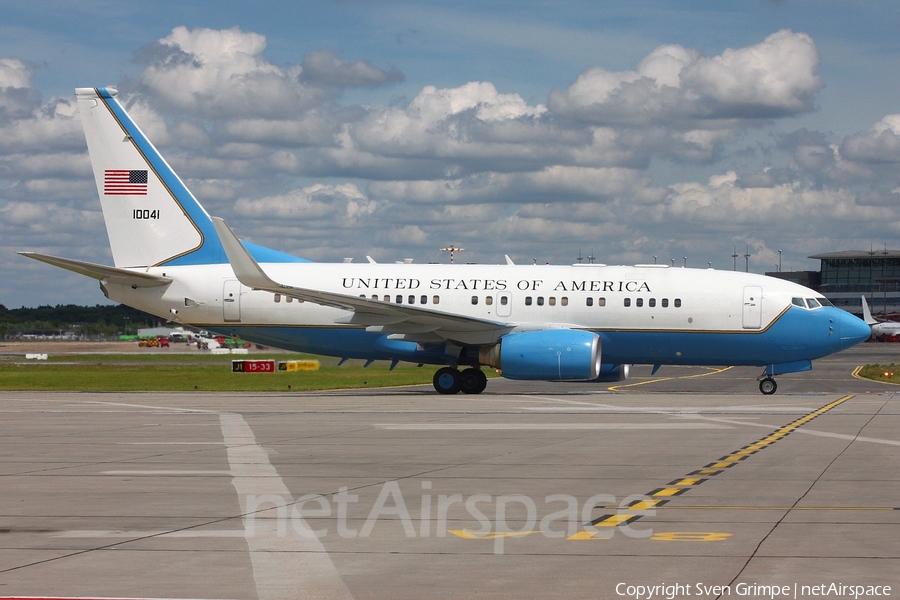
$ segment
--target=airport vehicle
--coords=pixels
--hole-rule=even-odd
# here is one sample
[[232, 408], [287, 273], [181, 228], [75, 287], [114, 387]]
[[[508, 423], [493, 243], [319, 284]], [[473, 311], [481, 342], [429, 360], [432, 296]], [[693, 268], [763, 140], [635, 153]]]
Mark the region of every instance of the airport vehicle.
[[879, 321], [873, 317], [864, 294], [861, 298], [863, 311], [863, 320], [871, 327], [871, 334], [877, 338], [894, 337], [900, 335], [900, 322], [886, 321]]
[[212, 219], [116, 99], [113, 88], [79, 88], [76, 93], [112, 251], [114, 267], [29, 252], [23, 255], [100, 280], [102, 292], [110, 299], [171, 320], [272, 347], [339, 357], [439, 365], [432, 382], [439, 393], [481, 393], [487, 382], [482, 367], [493, 367], [511, 379], [603, 382], [624, 380], [631, 364], [670, 365], [752, 365], [764, 367], [758, 386], [764, 395], [776, 392], [775, 375], [811, 369], [811, 361], [857, 344], [870, 336], [864, 321], [833, 306], [817, 292], [793, 283], [750, 273], [669, 267], [665, 265], [610, 266], [601, 264], [547, 265], [434, 265], [355, 263], [315, 263], [238, 239], [222, 219]]

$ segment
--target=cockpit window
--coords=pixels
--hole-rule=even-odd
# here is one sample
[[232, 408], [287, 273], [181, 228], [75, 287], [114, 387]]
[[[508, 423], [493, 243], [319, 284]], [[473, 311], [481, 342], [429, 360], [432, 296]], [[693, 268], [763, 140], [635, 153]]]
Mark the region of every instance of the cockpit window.
[[816, 299], [811, 298], [807, 298], [806, 301], [810, 309], [818, 308], [822, 306], [821, 305]]
[[822, 297], [818, 297], [820, 298], [817, 298], [818, 302], [823, 306], [827, 306], [831, 307], [834, 306], [833, 303], [826, 298]]
[[806, 306], [805, 302], [803, 298], [795, 297], [793, 298], [792, 299], [792, 304], [799, 307], [806, 308]]

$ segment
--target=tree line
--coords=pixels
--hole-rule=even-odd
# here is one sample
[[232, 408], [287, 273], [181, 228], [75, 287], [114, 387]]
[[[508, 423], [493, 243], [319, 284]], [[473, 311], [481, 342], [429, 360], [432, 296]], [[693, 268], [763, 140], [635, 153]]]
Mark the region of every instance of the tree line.
[[9, 309], [0, 303], [0, 337], [7, 339], [24, 335], [58, 335], [69, 331], [77, 336], [100, 337], [113, 337], [123, 334], [135, 334], [139, 328], [154, 327], [163, 323], [160, 318], [124, 305], [105, 305], [85, 306], [71, 305], [41, 306], [34, 308]]

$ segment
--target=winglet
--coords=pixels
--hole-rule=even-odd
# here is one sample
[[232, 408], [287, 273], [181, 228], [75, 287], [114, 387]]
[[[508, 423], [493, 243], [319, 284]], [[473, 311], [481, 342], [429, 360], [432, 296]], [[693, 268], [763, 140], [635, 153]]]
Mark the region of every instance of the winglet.
[[218, 217], [211, 217], [215, 229], [230, 264], [238, 280], [249, 288], [270, 290], [285, 287], [270, 279], [229, 227], [224, 220]]

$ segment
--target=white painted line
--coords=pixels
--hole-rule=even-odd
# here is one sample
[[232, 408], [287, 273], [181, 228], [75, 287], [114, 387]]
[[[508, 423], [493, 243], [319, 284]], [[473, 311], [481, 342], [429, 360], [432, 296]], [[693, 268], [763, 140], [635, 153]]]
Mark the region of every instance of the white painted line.
[[129, 403], [98, 401], [85, 401], [84, 404], [97, 404], [111, 406], [116, 406], [134, 408], [147, 409], [155, 411], [161, 411], [165, 413], [209, 414], [213, 415], [218, 414], [217, 411], [204, 409], [196, 409], [147, 405]]
[[152, 537], [157, 538], [243, 538], [245, 534], [243, 530], [191, 530], [167, 531], [169, 530], [130, 531], [108, 530], [71, 530], [54, 533], [51, 537], [60, 538], [86, 538], [141, 539]]
[[106, 475], [121, 475], [144, 476], [194, 476], [217, 475], [230, 475], [232, 471], [222, 470], [110, 470], [101, 472]]
[[182, 441], [184, 442], [172, 441], [168, 442], [164, 441], [160, 441], [156, 442], [122, 442], [117, 445], [203, 445], [220, 446], [222, 442], [192, 442]]
[[[806, 429], [804, 425], [792, 431], [794, 433], [823, 437], [827, 437], [845, 440], [888, 445], [900, 446], [900, 441], [862, 436], [834, 433], [817, 430]], [[776, 431], [781, 426], [759, 423], [755, 423], [722, 418], [705, 417], [700, 415], [696, 415], [691, 418], [730, 424], [761, 427]]]
[[449, 423], [445, 424], [431, 423], [418, 424], [414, 423], [398, 424], [375, 424], [374, 427], [389, 430], [426, 431], [483, 430], [541, 430], [554, 431], [577, 430], [676, 430], [699, 429], [729, 429], [733, 427], [703, 423], [672, 422], [674, 423], [524, 423], [520, 424], [512, 423]]
[[[233, 478], [232, 483], [237, 493], [244, 519], [244, 533], [249, 549], [259, 600], [281, 600], [288, 598], [352, 599], [350, 592], [320, 540], [313, 535], [303, 536], [296, 531], [313, 531], [299, 514], [292, 514], [293, 497], [269, 460], [266, 451], [257, 444], [252, 430], [239, 414], [222, 413], [219, 418]], [[274, 516], [280, 511], [292, 515], [287, 526], [277, 518], [256, 518]], [[259, 511], [263, 506], [272, 510]]]

